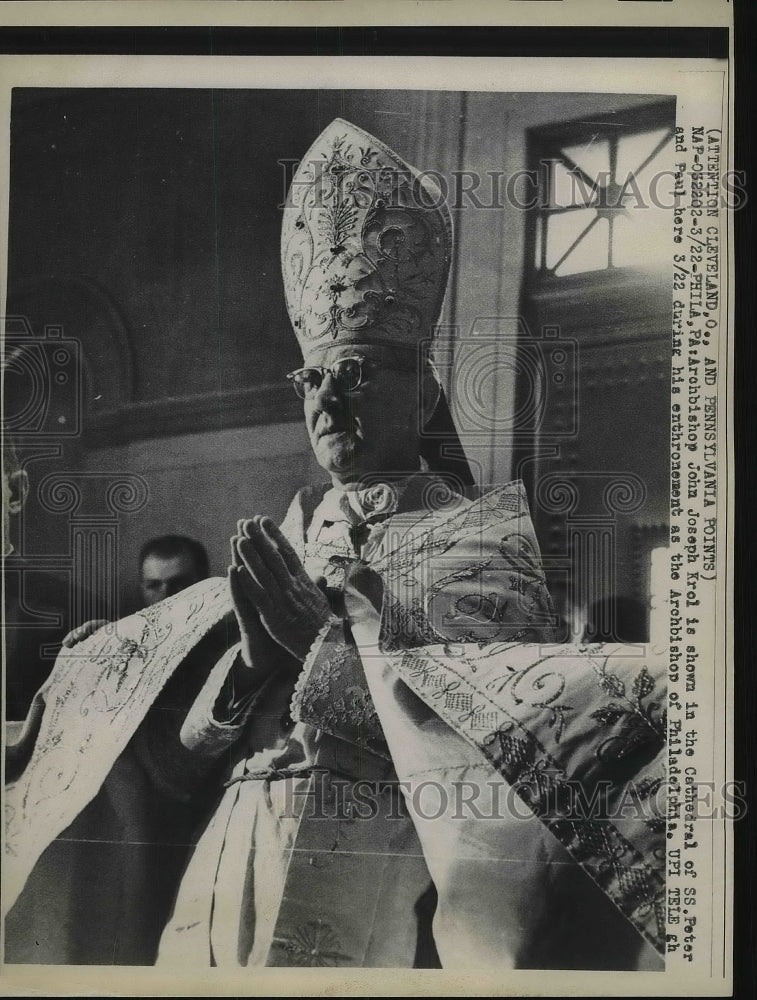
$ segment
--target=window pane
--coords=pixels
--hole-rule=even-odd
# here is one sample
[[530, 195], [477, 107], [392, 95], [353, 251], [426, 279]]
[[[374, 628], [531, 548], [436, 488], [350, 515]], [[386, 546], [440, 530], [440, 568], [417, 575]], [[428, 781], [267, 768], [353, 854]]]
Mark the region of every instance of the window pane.
[[672, 157], [673, 146], [672, 138], [643, 170], [630, 176], [625, 189], [624, 204], [629, 212], [645, 206], [656, 207], [665, 207], [669, 212], [672, 208], [674, 183]]
[[[668, 130], [663, 129], [620, 137], [618, 143], [616, 177], [619, 183], [624, 183], [630, 173], [635, 173], [661, 140]], [[650, 162], [654, 165], [660, 153]], [[658, 163], [653, 169], [661, 169]], [[667, 144], [664, 150], [668, 150]]]
[[553, 186], [550, 195], [550, 208], [571, 206], [577, 204], [591, 204], [595, 197], [590, 184], [585, 178], [570, 172], [562, 163], [556, 160], [553, 164], [552, 182]]
[[[661, 151], [628, 185], [623, 201], [628, 215], [616, 219], [613, 248], [614, 262], [617, 267], [667, 264], [670, 260], [672, 233], [674, 180], [670, 161], [673, 147], [672, 139]], [[656, 136], [658, 141], [662, 133], [657, 132]]]
[[563, 147], [563, 152], [595, 182], [600, 175], [602, 183], [606, 183], [609, 176], [609, 142], [605, 139], [600, 140], [593, 140], [583, 145]]
[[[607, 268], [607, 247], [608, 231], [606, 219], [599, 219], [557, 269], [554, 274], [561, 276]], [[551, 270], [576, 239], [596, 217], [596, 212], [592, 209], [580, 209], [573, 212], [551, 215], [548, 220], [547, 237], [547, 265]]]

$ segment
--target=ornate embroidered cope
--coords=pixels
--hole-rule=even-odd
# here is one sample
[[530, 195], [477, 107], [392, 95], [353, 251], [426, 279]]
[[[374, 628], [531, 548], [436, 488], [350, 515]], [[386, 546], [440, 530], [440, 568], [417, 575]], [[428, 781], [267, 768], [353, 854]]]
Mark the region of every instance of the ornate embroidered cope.
[[[333, 598], [345, 587], [345, 622], [327, 624], [313, 646], [299, 678], [290, 711], [305, 733], [320, 733], [381, 768], [404, 768], [401, 739], [404, 707], [394, 708], [398, 681], [474, 752], [482, 773], [500, 774], [639, 932], [663, 954], [664, 824], [664, 660], [648, 657], [644, 648], [540, 646], [549, 639], [552, 611], [521, 483], [497, 488], [473, 503], [449, 491], [433, 476], [412, 478], [362, 540], [359, 558], [326, 516], [311, 535], [301, 502], [293, 503], [283, 527], [313, 578], [323, 577]], [[42, 851], [92, 799], [172, 672], [209, 629], [231, 610], [225, 580], [212, 580], [97, 633], [72, 651], [63, 651], [43, 692], [45, 711], [32, 758], [20, 780], [8, 788], [6, 800], [6, 903], [10, 906]], [[329, 941], [329, 927], [306, 921], [298, 942], [275, 936], [270, 962], [283, 965], [311, 940]], [[580, 788], [590, 802], [595, 789], [602, 789], [600, 813], [578, 816], [572, 796]], [[629, 819], [617, 808], [631, 788], [642, 806]], [[301, 753], [283, 761], [282, 768], [308, 762]], [[323, 946], [335, 964], [342, 961], [340, 948]]]

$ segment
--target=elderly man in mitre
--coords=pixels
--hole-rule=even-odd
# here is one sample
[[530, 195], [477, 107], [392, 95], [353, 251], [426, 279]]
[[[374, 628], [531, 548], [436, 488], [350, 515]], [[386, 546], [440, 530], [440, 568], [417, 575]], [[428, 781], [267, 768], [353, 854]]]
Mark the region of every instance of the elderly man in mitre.
[[[423, 426], [452, 427], [444, 397], [422, 350], [440, 311], [450, 264], [451, 220], [434, 187], [374, 137], [339, 119], [319, 136], [295, 175], [284, 214], [281, 259], [288, 307], [304, 366], [287, 376], [301, 398], [312, 447], [330, 482], [298, 492], [280, 529], [264, 516], [238, 522], [227, 580], [206, 581], [93, 635], [60, 659], [27, 723], [28, 764], [8, 789], [7, 889], [12, 902], [51, 846], [104, 795], [129, 794], [131, 775], [179, 802], [216, 794], [203, 829], [181, 880], [157, 950], [158, 963], [217, 965], [656, 969], [661, 967], [664, 822], [657, 803], [664, 726], [657, 709], [659, 665], [620, 647], [550, 647], [552, 612], [522, 485], [514, 482], [472, 500], [464, 495], [471, 476], [441, 470]], [[621, 809], [633, 787], [635, 808]]]

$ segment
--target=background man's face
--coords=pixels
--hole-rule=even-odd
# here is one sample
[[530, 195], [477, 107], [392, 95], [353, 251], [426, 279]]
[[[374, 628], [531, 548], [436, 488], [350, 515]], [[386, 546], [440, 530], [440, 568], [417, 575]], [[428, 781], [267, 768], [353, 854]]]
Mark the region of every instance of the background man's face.
[[335, 483], [351, 483], [370, 473], [408, 473], [418, 469], [418, 401], [417, 377], [414, 371], [401, 371], [388, 367], [385, 356], [376, 348], [347, 345], [330, 348], [308, 357], [303, 363], [328, 367], [340, 358], [358, 356], [366, 358], [364, 382], [358, 390], [347, 394], [341, 391], [330, 374], [325, 376], [319, 390], [304, 401], [305, 420], [312, 448], [319, 464], [328, 472]]
[[185, 589], [200, 579], [193, 558], [187, 552], [173, 557], [165, 558], [155, 555], [146, 556], [142, 565], [140, 586], [145, 607], [154, 604]]

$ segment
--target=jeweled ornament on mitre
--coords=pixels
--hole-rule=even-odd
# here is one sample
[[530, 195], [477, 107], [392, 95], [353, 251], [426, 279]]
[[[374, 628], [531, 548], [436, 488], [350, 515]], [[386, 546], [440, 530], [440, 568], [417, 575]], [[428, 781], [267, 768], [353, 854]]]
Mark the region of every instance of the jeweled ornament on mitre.
[[285, 207], [282, 229], [282, 271], [288, 312], [303, 353], [335, 343], [387, 342], [410, 347], [430, 336], [440, 312], [448, 276], [452, 244], [450, 215], [438, 186], [372, 136], [344, 120], [336, 119], [323, 131], [301, 161], [293, 179]]

